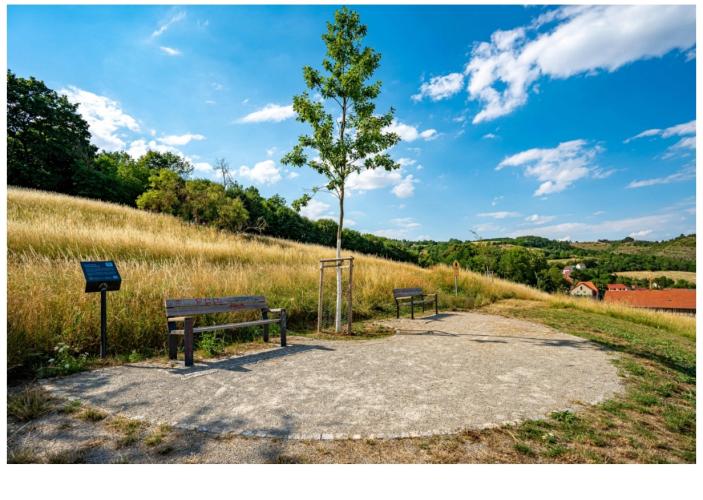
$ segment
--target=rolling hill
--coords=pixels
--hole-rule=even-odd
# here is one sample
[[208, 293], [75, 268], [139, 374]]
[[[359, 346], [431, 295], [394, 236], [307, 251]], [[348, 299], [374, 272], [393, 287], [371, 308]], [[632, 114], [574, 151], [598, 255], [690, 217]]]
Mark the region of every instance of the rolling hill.
[[[234, 234], [186, 223], [172, 216], [155, 214], [114, 204], [27, 189], [8, 188], [8, 368], [48, 358], [59, 343], [65, 343], [75, 352], [96, 352], [99, 335], [99, 311], [97, 295], [84, 293], [84, 282], [78, 261], [104, 259], [115, 260], [124, 279], [121, 291], [108, 294], [109, 351], [119, 353], [163, 348], [165, 343], [163, 300], [168, 297], [203, 297], [258, 294], [266, 296], [272, 307], [287, 307], [292, 330], [310, 328], [316, 319], [319, 259], [334, 256], [331, 248], [264, 237]], [[551, 296], [526, 286], [465, 271], [460, 272], [458, 297], [453, 296], [453, 275], [450, 267], [442, 265], [427, 268], [354, 253], [355, 260], [354, 314], [357, 319], [386, 317], [393, 313], [392, 288], [420, 286], [430, 291], [440, 291], [440, 308], [470, 309], [508, 298], [517, 298], [548, 302], [555, 307], [577, 307], [652, 325], [676, 324], [693, 331], [694, 320], [667, 315], [574, 301], [564, 296]]]

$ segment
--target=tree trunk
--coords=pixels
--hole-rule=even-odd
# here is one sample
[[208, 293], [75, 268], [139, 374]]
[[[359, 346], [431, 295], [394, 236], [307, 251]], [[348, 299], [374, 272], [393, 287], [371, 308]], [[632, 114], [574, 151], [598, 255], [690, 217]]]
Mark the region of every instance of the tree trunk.
[[[335, 333], [341, 333], [342, 317], [342, 305], [343, 301], [342, 278], [342, 269], [337, 266], [336, 273], [336, 293], [335, 322]], [[342, 233], [344, 213], [344, 193], [342, 190], [339, 197], [340, 203], [339, 218], [337, 235], [336, 254], [337, 259], [341, 259], [341, 253]], [[339, 267], [340, 262], [336, 263]]]

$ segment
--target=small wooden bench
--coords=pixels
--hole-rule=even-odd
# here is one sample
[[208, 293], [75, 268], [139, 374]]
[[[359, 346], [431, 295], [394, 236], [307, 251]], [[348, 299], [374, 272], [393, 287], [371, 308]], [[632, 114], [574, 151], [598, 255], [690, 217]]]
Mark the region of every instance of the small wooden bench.
[[[269, 324], [279, 324], [280, 332], [280, 346], [286, 346], [286, 309], [269, 309], [264, 296], [234, 296], [232, 297], [188, 299], [166, 299], [165, 305], [168, 329], [169, 359], [177, 359], [178, 336], [184, 335], [185, 366], [193, 366], [193, 334], [211, 331], [234, 329], [255, 326], [263, 326], [263, 338], [265, 342], [269, 342]], [[249, 310], [260, 310], [262, 319], [251, 321], [199, 327], [194, 327], [195, 316], [207, 314], [248, 311]], [[278, 314], [278, 318], [269, 319], [269, 313]], [[183, 329], [177, 329], [177, 323], [183, 323]]]
[[435, 314], [438, 314], [438, 296], [436, 293], [432, 294], [425, 294], [421, 288], [402, 288], [398, 289], [394, 289], [393, 293], [396, 305], [397, 315], [398, 319], [400, 316], [400, 307], [401, 303], [409, 303], [411, 308], [411, 319], [414, 319], [414, 308], [416, 304], [421, 304], [424, 312], [425, 310], [425, 304], [430, 304], [434, 303]]

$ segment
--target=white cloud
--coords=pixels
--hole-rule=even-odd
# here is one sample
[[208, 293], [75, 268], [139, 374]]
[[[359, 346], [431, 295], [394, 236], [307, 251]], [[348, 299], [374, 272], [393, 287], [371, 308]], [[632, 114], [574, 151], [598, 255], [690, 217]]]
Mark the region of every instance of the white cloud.
[[[505, 31], [500, 30], [493, 33], [490, 42], [482, 42], [474, 46], [470, 60], [464, 71], [469, 81], [467, 88], [470, 99], [479, 101], [482, 108], [474, 118], [473, 123], [488, 121], [508, 114], [527, 101], [530, 88], [541, 76], [562, 79], [581, 74], [591, 74], [600, 70], [612, 72], [625, 65], [641, 59], [660, 57], [673, 50], [686, 50], [695, 44], [695, 7], [670, 5], [631, 5], [618, 6], [565, 7], [542, 16], [531, 26]], [[534, 29], [544, 27], [546, 21], [559, 21], [551, 31], [531, 34]]]
[[255, 183], [262, 184], [273, 184], [278, 182], [282, 179], [280, 171], [276, 166], [273, 160], [265, 160], [255, 164], [253, 168], [246, 166], [241, 166], [238, 171], [239, 176], [247, 179]]
[[536, 225], [541, 225], [550, 222], [556, 218], [555, 216], [549, 216], [543, 215], [533, 214], [525, 218], [525, 221], [532, 223]]
[[394, 194], [399, 198], [406, 198], [411, 197], [414, 193], [414, 182], [416, 182], [413, 175], [408, 175], [398, 184], [392, 189], [393, 194]]
[[177, 49], [171, 47], [163, 46], [159, 46], [160, 50], [166, 54], [170, 56], [177, 56], [181, 55], [181, 51]]
[[394, 218], [389, 221], [394, 225], [406, 229], [411, 229], [421, 227], [421, 224], [415, 221], [415, 219], [408, 217], [403, 218]]
[[216, 104], [216, 101], [208, 99], [209, 100], [205, 100], [205, 103], [209, 105], [213, 105]]
[[164, 136], [158, 139], [161, 143], [168, 145], [175, 146], [180, 146], [185, 145], [192, 141], [200, 141], [205, 139], [205, 135], [197, 134], [186, 133], [181, 135], [172, 135]]
[[330, 206], [329, 204], [315, 199], [310, 199], [306, 206], [301, 208], [300, 214], [312, 220], [317, 220], [323, 218], [332, 218], [332, 216], [329, 212]]
[[402, 180], [402, 175], [399, 170], [388, 171], [380, 169], [363, 169], [360, 173], [355, 172], [350, 175], [347, 180], [347, 188], [352, 191], [366, 191], [384, 188], [400, 183]]
[[70, 102], [78, 105], [78, 111], [88, 124], [93, 142], [97, 147], [107, 151], [124, 149], [126, 142], [117, 134], [122, 128], [136, 133], [140, 128], [136, 120], [121, 109], [119, 103], [107, 97], [98, 95], [74, 86], [70, 86], [59, 91], [67, 97]]
[[[577, 240], [588, 241], [596, 238], [621, 238], [625, 235], [640, 231], [645, 227], [653, 233], [663, 233], [667, 232], [686, 233], [691, 231], [686, 222], [682, 220], [679, 210], [671, 210], [664, 213], [622, 219], [610, 220], [594, 223], [572, 222], [532, 228], [530, 232], [534, 235], [557, 239], [568, 237], [570, 241], [573, 234]], [[522, 235], [524, 231], [513, 231], [512, 236]]]
[[415, 164], [416, 164], [416, 160], [408, 158], [398, 158], [397, 163], [401, 165], [401, 167], [411, 166]]
[[205, 173], [210, 174], [214, 172], [214, 167], [210, 164], [207, 162], [194, 162], [193, 165], [195, 171], [197, 171]]
[[487, 133], [482, 136], [482, 138], [487, 139], [494, 139], [498, 137], [495, 134], [491, 133]]
[[159, 25], [159, 27], [150, 35], [154, 38], [161, 36], [164, 33], [174, 24], [186, 18], [186, 13], [183, 11], [179, 11], [172, 15], [165, 21]]
[[500, 195], [502, 196], [497, 196], [493, 198], [491, 202], [491, 206], [495, 206], [501, 201], [504, 199], [504, 196]]
[[273, 156], [276, 152], [277, 151], [277, 147], [273, 146], [273, 147], [267, 149], [266, 152], [267, 156], [269, 157]]
[[635, 238], [641, 238], [648, 235], [652, 233], [652, 229], [648, 229], [646, 230], [642, 230], [633, 232], [629, 234], [630, 237]]
[[394, 119], [391, 125], [383, 129], [384, 132], [392, 132], [398, 135], [402, 141], [412, 142], [418, 139], [431, 140], [437, 138], [439, 133], [434, 129], [428, 129], [421, 132], [415, 127], [395, 120]]
[[495, 211], [497, 212], [492, 212], [478, 213], [477, 215], [480, 217], [487, 217], [495, 219], [502, 219], [518, 217], [521, 215], [519, 212], [509, 211]]
[[289, 171], [286, 173], [286, 177], [289, 179], [293, 179], [297, 178], [300, 174], [298, 172], [294, 171]]
[[292, 105], [285, 106], [269, 103], [261, 109], [248, 114], [239, 120], [240, 122], [245, 123], [276, 122], [280, 122], [295, 117], [296, 115]]
[[541, 183], [533, 196], [542, 196], [560, 192], [569, 187], [578, 180], [589, 176], [600, 175], [602, 171], [592, 165], [594, 158], [602, 149], [598, 146], [590, 146], [583, 140], [575, 140], [561, 143], [555, 148], [547, 149], [533, 148], [505, 158], [497, 167], [496, 171], [508, 167], [523, 167], [527, 176], [538, 178]]
[[378, 230], [372, 234], [389, 238], [402, 239], [408, 239], [412, 231], [421, 227], [421, 224], [416, 221], [415, 219], [407, 217], [408, 218], [395, 218], [388, 221], [395, 227], [391, 228]]
[[639, 188], [667, 184], [695, 179], [696, 172], [695, 171], [695, 166], [688, 166], [675, 173], [662, 177], [640, 180], [631, 181], [627, 186], [628, 189]]
[[663, 138], [668, 138], [674, 136], [695, 136], [696, 130], [696, 120], [692, 120], [692, 121], [679, 124], [663, 129], [655, 128], [646, 130], [636, 135], [625, 140], [624, 142], [628, 143], [633, 140], [648, 137], [659, 136]]
[[138, 158], [146, 154], [149, 150], [163, 153], [167, 152], [171, 152], [179, 155], [184, 156], [179, 150], [174, 147], [151, 140], [147, 141], [144, 139], [139, 139], [131, 142], [127, 152], [132, 158]]
[[415, 101], [420, 101], [423, 97], [427, 97], [433, 101], [437, 101], [448, 98], [457, 93], [463, 88], [464, 76], [462, 73], [451, 73], [443, 76], [438, 76], [431, 78], [429, 82], [425, 82], [421, 85], [419, 93], [411, 97]]

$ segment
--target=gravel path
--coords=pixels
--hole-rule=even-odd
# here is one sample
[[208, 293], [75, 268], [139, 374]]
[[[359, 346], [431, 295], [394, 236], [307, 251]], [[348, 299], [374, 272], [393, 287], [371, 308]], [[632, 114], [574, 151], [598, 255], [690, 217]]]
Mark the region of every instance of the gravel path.
[[403, 319], [383, 322], [398, 331], [398, 335], [373, 341], [324, 341], [292, 336], [289, 346], [227, 359], [201, 362], [190, 368], [141, 363], [98, 370], [44, 382], [45, 387], [53, 392], [124, 416], [216, 433], [297, 439], [385, 438], [446, 434], [469, 428], [477, 429], [509, 422], [541, 417], [550, 412], [601, 401], [622, 389], [610, 354], [593, 343], [532, 323], [475, 313], [449, 313], [416, 320]]

